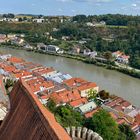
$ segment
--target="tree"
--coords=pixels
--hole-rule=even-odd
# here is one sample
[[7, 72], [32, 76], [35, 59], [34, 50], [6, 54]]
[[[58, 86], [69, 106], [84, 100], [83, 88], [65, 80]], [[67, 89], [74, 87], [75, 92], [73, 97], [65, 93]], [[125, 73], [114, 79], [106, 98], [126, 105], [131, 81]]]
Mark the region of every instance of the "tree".
[[103, 90], [98, 93], [101, 99], [105, 100], [109, 98], [110, 94], [109, 96], [109, 92], [107, 92], [104, 90]]
[[85, 22], [87, 17], [85, 16], [87, 15], [77, 15], [73, 17], [73, 21], [76, 21], [82, 23], [80, 22]]
[[50, 99], [47, 104], [47, 108], [48, 107], [50, 111], [54, 113], [56, 108], [56, 103], [52, 100]]
[[91, 99], [95, 99], [97, 95], [97, 91], [93, 89], [90, 89], [88, 92], [88, 98]]
[[94, 114], [92, 118], [89, 119], [85, 122], [85, 126], [90, 129], [98, 133], [102, 136], [104, 140], [118, 140], [119, 131], [118, 126], [111, 116], [110, 115], [109, 113], [104, 110], [100, 110], [100, 111]]
[[129, 126], [125, 124], [121, 124], [123, 125], [119, 125], [120, 132], [121, 132], [126, 136], [126, 140], [136, 140], [137, 138], [136, 139], [136, 134], [131, 130], [130, 126]]
[[6, 18], [14, 18], [16, 16], [14, 14], [10, 13], [8, 14], [3, 14], [3, 17]]
[[60, 106], [56, 108], [55, 112], [55, 116], [57, 120], [61, 125], [65, 127], [70, 126], [80, 126], [82, 125], [84, 121], [84, 117], [78, 112], [72, 109], [70, 106], [66, 105], [67, 106]]
[[21, 17], [17, 20], [20, 22], [24, 21], [23, 20]]
[[104, 55], [105, 59], [107, 59], [109, 61], [113, 60], [112, 59], [112, 53], [108, 51], [109, 52], [105, 52]]

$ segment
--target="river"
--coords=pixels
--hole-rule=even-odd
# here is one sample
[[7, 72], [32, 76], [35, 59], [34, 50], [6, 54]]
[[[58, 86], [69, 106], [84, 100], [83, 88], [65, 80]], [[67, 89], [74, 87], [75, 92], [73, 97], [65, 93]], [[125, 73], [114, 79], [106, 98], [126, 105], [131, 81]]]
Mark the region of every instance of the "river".
[[116, 94], [116, 95], [120, 96], [129, 101], [138, 107], [140, 107], [140, 80], [124, 74], [116, 71], [110, 70], [108, 70], [104, 68], [96, 66], [92, 64], [87, 64], [80, 61], [75, 60], [67, 58], [57, 56], [41, 54], [32, 52], [28, 52], [23, 50], [16, 50], [7, 48], [0, 48], [0, 52], [7, 53], [9, 53], [15, 56], [20, 57], [26, 60], [26, 61], [30, 61], [32, 62], [41, 64], [49, 67], [51, 66], [60, 71], [71, 74], [74, 77], [81, 77], [90, 81], [95, 82], [97, 83], [100, 88], [100, 89], [104, 89], [112, 94]]

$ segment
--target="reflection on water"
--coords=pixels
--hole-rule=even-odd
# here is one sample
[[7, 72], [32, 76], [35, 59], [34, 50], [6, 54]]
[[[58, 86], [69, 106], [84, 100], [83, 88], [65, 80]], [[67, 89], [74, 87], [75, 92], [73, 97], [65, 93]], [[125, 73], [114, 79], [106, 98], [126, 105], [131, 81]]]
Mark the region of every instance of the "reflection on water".
[[21, 50], [17, 50], [1, 48], [0, 49], [1, 52], [10, 53], [13, 55], [20, 57], [28, 61], [30, 61], [41, 64], [47, 66], [52, 66], [56, 69], [65, 73], [68, 73], [72, 75], [72, 76], [81, 77], [82, 77], [90, 81], [94, 81], [95, 82], [99, 85], [101, 89], [104, 89], [108, 91], [112, 94], [117, 94], [115, 95], [121, 96], [130, 101], [134, 104], [140, 107], [140, 80], [126, 75], [118, 72], [105, 69], [104, 68], [95, 66], [90, 64], [86, 64], [82, 62], [75, 60], [61, 57], [48, 55], [40, 54], [38, 53], [28, 52]]

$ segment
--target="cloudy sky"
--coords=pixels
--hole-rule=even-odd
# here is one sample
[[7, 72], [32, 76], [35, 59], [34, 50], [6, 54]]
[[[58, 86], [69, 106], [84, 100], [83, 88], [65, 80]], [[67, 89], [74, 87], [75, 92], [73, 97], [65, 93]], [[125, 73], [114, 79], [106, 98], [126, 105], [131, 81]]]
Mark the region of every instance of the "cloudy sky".
[[34, 14], [53, 15], [69, 15], [84, 14], [88, 15], [99, 14], [116, 13], [125, 14], [140, 15], [140, 0], [0, 0], [0, 13], [12, 13], [19, 14], [23, 13], [28, 14]]

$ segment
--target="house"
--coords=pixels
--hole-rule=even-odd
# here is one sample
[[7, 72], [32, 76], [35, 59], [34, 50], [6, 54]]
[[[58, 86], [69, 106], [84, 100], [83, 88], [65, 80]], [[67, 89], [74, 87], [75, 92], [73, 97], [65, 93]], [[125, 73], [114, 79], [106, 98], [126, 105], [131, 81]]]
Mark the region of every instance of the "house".
[[58, 46], [52, 45], [47, 45], [47, 50], [45, 51], [50, 52], [57, 53], [58, 52], [59, 54], [60, 48]]
[[62, 40], [66, 40], [64, 41], [70, 40], [70, 36], [62, 36]]
[[60, 72], [56, 72], [58, 73], [54, 73], [50, 75], [48, 75], [44, 78], [46, 78], [58, 83], [61, 83], [65, 80], [71, 79], [72, 77], [72, 76], [68, 74], [64, 74]]
[[28, 44], [27, 44], [24, 46], [22, 47], [28, 50], [33, 50], [33, 46], [32, 46]]
[[88, 102], [87, 98], [80, 98], [76, 100], [70, 102], [69, 105], [73, 107], [74, 108], [76, 108], [81, 106], [87, 103], [88, 103]]
[[129, 62], [130, 56], [128, 55], [122, 55], [116, 58], [116, 60], [120, 63], [128, 64]]
[[[119, 119], [123, 118], [128, 124], [133, 124], [135, 119], [131, 114], [130, 116], [130, 112], [134, 110], [134, 108], [131, 103], [127, 101], [120, 97], [114, 97], [116, 98], [111, 101], [102, 105], [102, 108], [110, 112], [112, 112], [117, 115]], [[120, 121], [119, 123], [121, 123]]]
[[41, 77], [26, 77], [28, 78], [24, 78], [26, 83], [29, 85], [33, 93], [36, 94], [40, 92], [48, 91], [53, 88], [54, 88], [54, 83], [51, 81], [46, 81]]
[[37, 45], [37, 49], [44, 52], [57, 53], [63, 53], [63, 52], [58, 46], [52, 45], [45, 45], [44, 43], [40, 43], [38, 44]]
[[0, 59], [4, 60], [8, 60], [7, 59], [12, 57], [12, 55], [10, 54], [1, 54], [0, 57]]
[[11, 39], [15, 39], [16, 38], [16, 34], [9, 34], [8, 33], [7, 38], [11, 40]]
[[89, 56], [91, 52], [91, 50], [89, 49], [84, 49], [84, 50], [83, 54], [87, 56]]
[[112, 55], [113, 57], [117, 58], [122, 55], [124, 54], [124, 53], [120, 51], [115, 51], [117, 52], [113, 52]]
[[90, 90], [93, 90], [97, 92], [98, 94], [99, 88], [96, 84], [96, 83], [91, 82], [87, 82], [87, 83], [81, 85], [76, 88], [79, 90], [79, 91], [81, 95], [81, 97], [87, 97], [89, 93]]
[[93, 27], [95, 25], [93, 23], [89, 22], [87, 22], [86, 25], [90, 27]]
[[14, 37], [16, 38], [11, 39], [10, 38], [11, 44], [22, 45], [24, 44], [24, 39], [18, 37]]
[[57, 73], [57, 71], [51, 67], [50, 68], [46, 67], [39, 67], [37, 68], [36, 68], [32, 70], [33, 74], [37, 76], [41, 76], [45, 78], [46, 78]]
[[83, 55], [84, 54], [86, 56], [90, 56], [90, 58], [95, 58], [96, 55], [97, 57], [97, 52], [96, 51], [90, 52], [92, 51], [88, 49], [84, 49]]
[[0, 34], [0, 43], [5, 43], [7, 40], [7, 38], [5, 34]]
[[95, 58], [97, 56], [97, 52], [95, 51], [94, 51], [90, 53], [90, 58]]
[[86, 118], [90, 118], [102, 108], [98, 108], [97, 106], [97, 108], [91, 111], [84, 114], [84, 115]]
[[23, 59], [15, 57], [11, 57], [7, 59], [7, 61], [14, 64], [17, 63], [21, 63], [25, 62]]
[[84, 114], [93, 110], [97, 108], [97, 106], [94, 101], [90, 101], [92, 102], [89, 102], [77, 108], [78, 111], [82, 114]]
[[51, 94], [50, 98], [54, 100], [54, 102], [58, 105], [67, 105], [65, 104], [75, 100], [82, 98], [81, 97], [78, 91], [79, 90], [61, 90], [63, 91], [56, 92]]
[[38, 43], [37, 45], [37, 49], [41, 51], [46, 52], [47, 48], [47, 46], [43, 43]]
[[106, 24], [106, 22], [105, 21], [102, 21], [98, 22], [93, 22], [93, 26], [97, 26], [95, 27], [100, 26], [105, 26]]
[[78, 89], [79, 93], [80, 91], [81, 97], [87, 97], [89, 93], [90, 90], [94, 90], [98, 92], [99, 91], [99, 87], [95, 84], [97, 83], [89, 82], [81, 78], [72, 78], [68, 80], [66, 80], [62, 83], [67, 86], [69, 88], [74, 89]]
[[28, 72], [29, 71], [20, 70], [12, 73], [13, 77], [17, 80], [21, 78], [23, 78], [32, 77], [32, 73]]
[[128, 64], [129, 62], [130, 56], [129, 55], [125, 55], [124, 53], [120, 51], [115, 51], [117, 52], [113, 52], [112, 55], [112, 56], [116, 58], [116, 60], [120, 63]]
[[76, 87], [88, 82], [88, 81], [85, 80], [81, 78], [70, 78], [72, 79], [64, 80], [63, 84], [64, 84], [68, 87], [72, 89], [72, 88], [76, 88]]
[[34, 21], [32, 22], [41, 23], [45, 22], [45, 19], [43, 18], [37, 18], [32, 20]]

